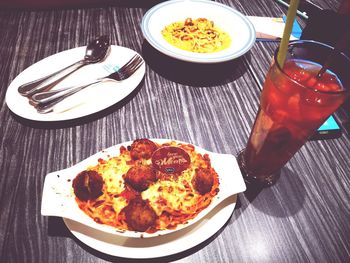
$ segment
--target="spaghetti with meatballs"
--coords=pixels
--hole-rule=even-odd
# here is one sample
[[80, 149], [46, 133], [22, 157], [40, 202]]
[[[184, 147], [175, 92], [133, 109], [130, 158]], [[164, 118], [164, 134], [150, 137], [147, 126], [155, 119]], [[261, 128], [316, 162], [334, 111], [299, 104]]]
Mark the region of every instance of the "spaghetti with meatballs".
[[98, 160], [98, 164], [90, 167], [78, 174], [72, 182], [72, 186], [78, 206], [82, 210], [96, 222], [114, 227], [119, 231], [131, 230], [140, 232], [153, 233], [163, 230], [175, 229], [178, 225], [186, 224], [188, 220], [195, 218], [200, 212], [208, 206], [219, 191], [219, 177], [211, 165], [209, 155], [198, 153], [193, 145], [180, 143], [173, 141], [160, 144], [147, 139], [137, 139], [128, 146], [120, 146], [120, 155]]

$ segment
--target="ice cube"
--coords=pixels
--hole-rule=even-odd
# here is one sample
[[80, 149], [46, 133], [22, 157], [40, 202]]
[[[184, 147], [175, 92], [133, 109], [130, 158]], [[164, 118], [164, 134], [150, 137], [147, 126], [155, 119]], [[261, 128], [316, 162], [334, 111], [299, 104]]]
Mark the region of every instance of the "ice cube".
[[305, 83], [306, 86], [309, 87], [314, 87], [318, 81], [316, 77], [315, 76], [311, 76]]
[[294, 118], [300, 118], [301, 112], [300, 94], [296, 94], [294, 95], [288, 99], [287, 105], [288, 109], [289, 115]]

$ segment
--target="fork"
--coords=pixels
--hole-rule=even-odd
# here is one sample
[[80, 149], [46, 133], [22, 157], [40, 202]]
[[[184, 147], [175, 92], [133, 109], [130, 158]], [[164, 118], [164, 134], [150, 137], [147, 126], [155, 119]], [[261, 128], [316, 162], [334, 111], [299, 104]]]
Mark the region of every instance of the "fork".
[[117, 81], [117, 82], [125, 80], [135, 73], [142, 65], [144, 62], [142, 58], [136, 53], [126, 64], [124, 64], [121, 68], [115, 72], [107, 76], [99, 78], [92, 82], [82, 85], [71, 86], [69, 87], [43, 92], [38, 93], [32, 96], [30, 103], [36, 108], [38, 113], [48, 113], [52, 111], [55, 105], [70, 96], [92, 85], [103, 82], [108, 81]]

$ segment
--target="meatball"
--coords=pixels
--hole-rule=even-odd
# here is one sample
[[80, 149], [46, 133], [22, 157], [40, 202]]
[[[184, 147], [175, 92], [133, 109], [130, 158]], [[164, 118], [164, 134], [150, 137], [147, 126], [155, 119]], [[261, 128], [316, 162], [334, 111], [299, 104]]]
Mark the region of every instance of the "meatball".
[[156, 174], [154, 170], [150, 165], [145, 165], [139, 164], [130, 168], [126, 174], [125, 173], [124, 178], [125, 182], [138, 192], [141, 192], [147, 189], [151, 183], [156, 181], [157, 179]]
[[130, 151], [131, 158], [134, 160], [145, 159], [150, 159], [153, 153], [157, 148], [157, 145], [153, 142], [151, 140], [145, 139], [137, 139], [132, 143]]
[[187, 18], [185, 21], [184, 25], [187, 26], [193, 26], [194, 25], [192, 19], [191, 18]]
[[86, 170], [78, 174], [74, 179], [72, 184], [73, 186], [74, 192], [78, 199], [82, 201], [93, 200], [102, 195], [102, 190], [104, 182], [103, 179], [100, 174], [99, 175], [96, 171], [92, 171]]
[[199, 193], [203, 195], [211, 191], [214, 182], [214, 178], [213, 175], [210, 170], [211, 169], [203, 168], [198, 168], [195, 170], [195, 174], [193, 178], [192, 179], [192, 184], [195, 190], [199, 192]]
[[151, 227], [155, 225], [157, 217], [156, 213], [153, 209], [149, 204], [149, 203], [139, 198], [138, 199], [134, 199], [130, 201], [128, 205], [122, 210], [125, 214], [125, 219], [128, 226], [130, 230], [141, 231], [139, 232], [144, 232]]

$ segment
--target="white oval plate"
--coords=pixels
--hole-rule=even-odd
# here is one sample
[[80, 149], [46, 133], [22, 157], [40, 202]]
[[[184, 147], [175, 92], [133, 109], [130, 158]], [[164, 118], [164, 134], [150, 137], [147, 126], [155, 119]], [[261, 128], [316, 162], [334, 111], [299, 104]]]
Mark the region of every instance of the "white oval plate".
[[[211, 1], [201, 0], [173, 0], [161, 3], [153, 7], [144, 15], [141, 26], [143, 34], [146, 39], [154, 48], [167, 55], [174, 58], [190, 62], [203, 63], [217, 63], [231, 60], [241, 56], [250, 50], [255, 41], [256, 36], [254, 27], [247, 17], [230, 7], [223, 4]], [[230, 35], [232, 42], [230, 47], [222, 51], [211, 53], [198, 53], [182, 50], [171, 45], [163, 38], [161, 32], [164, 27], [174, 22], [183, 21], [187, 18], [195, 19], [200, 17], [210, 19], [219, 27]]]
[[[74, 119], [86, 116], [103, 110], [115, 104], [123, 99], [127, 96], [139, 85], [145, 74], [145, 65], [143, 64], [138, 71], [134, 73], [131, 77], [121, 82], [106, 82], [91, 86], [75, 94], [56, 105], [57, 112], [52, 112], [45, 114], [38, 113], [33, 106], [29, 105], [28, 99], [20, 95], [17, 90], [20, 85], [42, 77], [56, 71], [82, 59], [85, 54], [86, 47], [83, 46], [58, 53], [48, 57], [32, 65], [19, 74], [12, 82], [8, 88], [6, 95], [6, 103], [10, 110], [17, 115], [26, 119], [37, 121], [60, 121]], [[83, 84], [91, 80], [108, 75], [114, 70], [122, 66], [137, 53], [133, 50], [120, 46], [112, 45], [110, 55], [102, 62], [85, 66], [72, 74], [58, 84], [54, 89], [67, 86]], [[70, 109], [65, 111], [59, 111], [63, 109]], [[73, 104], [74, 108], [70, 108]]]
[[[72, 182], [76, 175], [81, 172], [92, 166], [97, 165], [99, 159], [107, 159], [113, 156], [118, 156], [120, 153], [120, 147], [123, 146], [127, 147], [131, 145], [132, 141], [110, 147], [91, 156], [79, 163], [69, 168], [63, 170], [50, 173], [45, 177], [42, 199], [41, 214], [45, 216], [58, 216], [68, 218], [76, 221], [100, 232], [104, 232], [116, 236], [120, 236], [128, 238], [152, 238], [174, 233], [190, 226], [205, 218], [210, 211], [218, 206], [227, 198], [245, 190], [246, 188], [235, 157], [229, 154], [221, 154], [209, 152], [196, 146], [195, 147], [196, 152], [203, 154], [207, 153], [210, 158], [212, 166], [218, 174], [219, 178], [219, 193], [213, 199], [209, 206], [202, 211], [193, 219], [189, 220], [187, 224], [180, 225], [175, 229], [158, 231], [154, 233], [148, 233], [133, 231], [119, 231], [115, 228], [110, 226], [97, 223], [83, 212], [78, 206], [76, 202], [72, 187]], [[150, 139], [160, 144], [171, 141], [166, 139]], [[187, 143], [176, 141], [179, 143], [187, 144]]]

